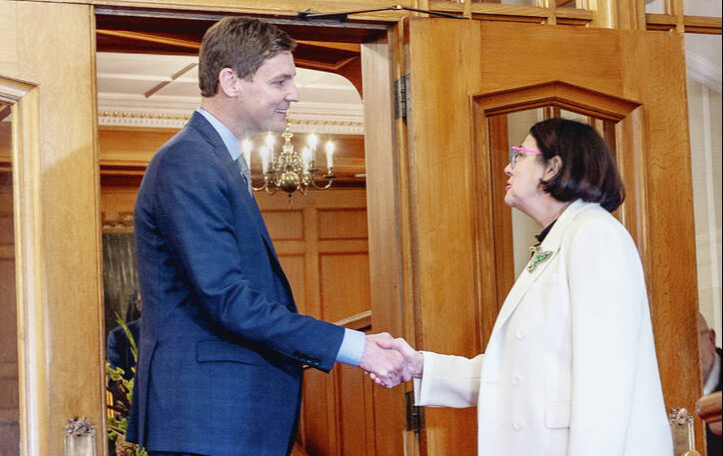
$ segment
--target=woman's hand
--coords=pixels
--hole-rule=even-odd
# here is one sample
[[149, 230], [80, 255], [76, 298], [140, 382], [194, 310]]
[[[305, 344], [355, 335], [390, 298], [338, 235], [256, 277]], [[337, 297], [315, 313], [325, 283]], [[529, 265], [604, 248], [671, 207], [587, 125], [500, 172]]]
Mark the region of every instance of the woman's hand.
[[399, 352], [404, 357], [404, 367], [402, 375], [402, 380], [406, 382], [414, 378], [418, 378], [422, 377], [424, 364], [423, 355], [420, 351], [417, 351], [413, 348], [402, 338], [397, 338], [389, 340], [377, 341], [377, 345], [381, 348], [395, 350]]

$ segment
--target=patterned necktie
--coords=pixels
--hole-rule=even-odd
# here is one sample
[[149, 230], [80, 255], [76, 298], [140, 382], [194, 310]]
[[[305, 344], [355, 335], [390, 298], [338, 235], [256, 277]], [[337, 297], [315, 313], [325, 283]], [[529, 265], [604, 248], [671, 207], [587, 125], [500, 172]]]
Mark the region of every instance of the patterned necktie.
[[249, 169], [243, 156], [244, 155], [240, 155], [235, 161], [241, 175], [248, 187], [249, 194], [253, 195], [252, 183], [250, 170]]

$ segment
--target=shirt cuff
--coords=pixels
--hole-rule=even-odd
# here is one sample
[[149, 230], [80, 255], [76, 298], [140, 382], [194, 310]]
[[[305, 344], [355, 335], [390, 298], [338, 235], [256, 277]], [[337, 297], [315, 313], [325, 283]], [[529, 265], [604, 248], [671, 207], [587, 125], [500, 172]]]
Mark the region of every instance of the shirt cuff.
[[343, 340], [335, 361], [353, 366], [359, 366], [364, 352], [366, 341], [366, 335], [362, 332], [346, 328], [345, 331]]

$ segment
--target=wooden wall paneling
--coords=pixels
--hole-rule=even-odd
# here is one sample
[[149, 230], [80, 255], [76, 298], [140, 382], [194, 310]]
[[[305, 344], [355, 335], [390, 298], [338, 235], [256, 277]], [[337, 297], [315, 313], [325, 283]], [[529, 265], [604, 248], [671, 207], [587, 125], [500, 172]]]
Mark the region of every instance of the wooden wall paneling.
[[304, 374], [302, 410], [302, 419], [300, 426], [299, 434], [297, 438], [305, 450], [311, 455], [324, 456], [334, 454], [336, 446], [336, 440], [335, 424], [329, 411], [330, 395], [327, 391], [328, 375], [313, 369], [307, 369]]
[[347, 209], [345, 210], [320, 210], [318, 216], [319, 239], [367, 239], [368, 235], [367, 214], [366, 210], [362, 209]]
[[322, 306], [324, 310], [324, 319], [331, 321], [338, 321], [353, 315], [361, 313], [370, 309], [369, 286], [369, 277], [368, 254], [364, 252], [322, 253], [320, 255], [320, 269]]
[[18, 270], [21, 331], [20, 349], [23, 359], [21, 387], [23, 414], [23, 455], [44, 456], [62, 450], [64, 427], [70, 417], [85, 416], [94, 424], [98, 435], [96, 451], [101, 455], [106, 445], [104, 420], [103, 347], [100, 271], [100, 231], [97, 192], [97, 159], [95, 155], [95, 90], [93, 17], [90, 5], [23, 2], [9, 2], [14, 6], [15, 22], [10, 25], [16, 47], [15, 59], [0, 61], [0, 75], [30, 81], [37, 86], [24, 97], [33, 108], [14, 137], [19, 139], [21, 150], [39, 151], [38, 158], [22, 156], [13, 162], [23, 174], [17, 176], [23, 199], [16, 209], [20, 247]]
[[[284, 196], [257, 194], [259, 204], [283, 266], [302, 312], [331, 322], [355, 320], [350, 325], [357, 329], [369, 329], [366, 317], [358, 322], [351, 317], [368, 314], [371, 310], [370, 297], [366, 205], [365, 190], [332, 189], [310, 192], [307, 196], [295, 195], [292, 209]], [[309, 368], [305, 373], [303, 413], [298, 440], [310, 455], [353, 454], [375, 455], [374, 387], [359, 369], [337, 365], [329, 376]]]
[[[366, 227], [359, 229], [359, 222], [366, 226], [366, 211], [361, 207], [357, 209], [344, 208], [336, 210], [331, 208], [317, 210], [318, 273], [320, 304], [323, 319], [334, 322], [370, 310], [368, 248], [366, 240]], [[374, 447], [366, 448], [366, 433], [374, 434], [374, 427], [366, 428], [364, 383], [369, 381], [359, 369], [341, 365], [337, 365], [327, 380], [327, 391], [334, 394], [328, 400], [329, 416], [333, 417], [336, 442], [330, 454], [357, 454], [370, 456], [375, 454]]]
[[[405, 336], [413, 342], [414, 334], [408, 328], [409, 323], [413, 324], [411, 294], [405, 294], [403, 283], [401, 217], [400, 200], [399, 155], [395, 145], [397, 137], [392, 90], [396, 67], [404, 57], [393, 49], [401, 42], [390, 34], [377, 42], [363, 44], [361, 48], [362, 64], [362, 79], [364, 87], [365, 149], [367, 184], [367, 208], [370, 296], [372, 315], [372, 332], [387, 331], [396, 337]], [[372, 386], [370, 393], [373, 399], [374, 411], [368, 419], [375, 422], [374, 445], [376, 454], [394, 456], [406, 453], [404, 444], [406, 432], [405, 423], [404, 386], [388, 390]]]
[[324, 314], [321, 304], [321, 283], [319, 275], [318, 227], [317, 214], [317, 209], [312, 206], [304, 208], [304, 222], [305, 258], [306, 308], [310, 315], [320, 319], [324, 319]]
[[[517, 87], [555, 80], [561, 80], [571, 84], [610, 94], [620, 93], [622, 89], [620, 61], [620, 47], [615, 30], [583, 28], [568, 26], [559, 26], [553, 27], [531, 24], [481, 22], [482, 41], [489, 43], [504, 43], [504, 46], [483, 46], [481, 60], [485, 66], [479, 70], [484, 74], [479, 93], [493, 92], [511, 87]], [[534, 68], [534, 71], [524, 71], [519, 68], [524, 62], [525, 68]], [[585, 46], [577, 45], [577, 39], [585, 39]], [[530, 35], [534, 35], [534, 40], [530, 41]]]
[[340, 397], [336, 401], [339, 425], [340, 445], [336, 452], [330, 453], [341, 456], [373, 456], [377, 454], [374, 447], [373, 440], [374, 426], [367, 416], [368, 412], [373, 411], [373, 404], [367, 404], [373, 400], [373, 395], [368, 396], [369, 390], [365, 385], [371, 386], [369, 381], [360, 369], [348, 366], [337, 366], [334, 377], [337, 383], [337, 391], [344, 396]]

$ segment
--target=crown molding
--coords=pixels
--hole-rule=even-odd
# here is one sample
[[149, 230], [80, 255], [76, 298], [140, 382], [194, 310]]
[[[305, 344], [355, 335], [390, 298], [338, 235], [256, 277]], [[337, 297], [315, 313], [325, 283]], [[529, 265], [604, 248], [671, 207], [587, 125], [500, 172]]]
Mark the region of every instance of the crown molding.
[[[163, 107], [125, 101], [121, 103], [116, 100], [104, 100], [99, 97], [98, 118], [99, 126], [112, 127], [151, 128], [164, 128], [179, 129], [183, 127], [199, 104], [186, 103], [164, 103]], [[289, 113], [289, 121], [292, 133], [338, 134], [359, 135], [364, 135], [363, 106], [354, 104], [344, 105], [320, 103], [302, 103], [294, 104]]]
[[686, 53], [686, 64], [687, 74], [689, 78], [705, 86], [719, 94], [721, 94], [723, 76], [721, 71], [721, 67], [715, 65], [705, 58], [689, 50]]

